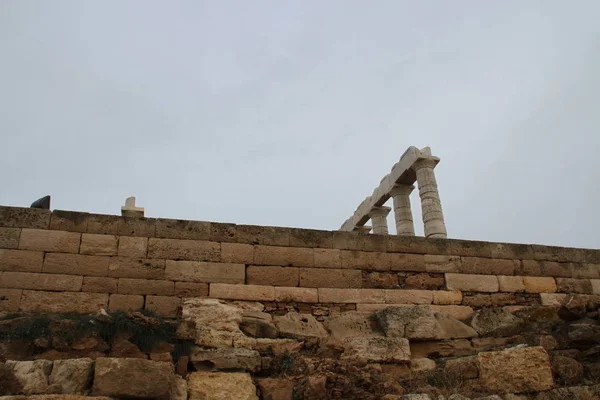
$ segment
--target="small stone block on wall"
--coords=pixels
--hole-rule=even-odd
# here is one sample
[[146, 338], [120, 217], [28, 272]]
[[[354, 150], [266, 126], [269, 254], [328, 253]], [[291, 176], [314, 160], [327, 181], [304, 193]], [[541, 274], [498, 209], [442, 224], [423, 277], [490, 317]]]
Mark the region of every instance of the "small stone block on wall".
[[126, 311], [139, 311], [143, 309], [144, 305], [144, 296], [138, 295], [133, 295], [111, 294], [109, 300], [109, 311], [113, 312]]
[[145, 309], [153, 312], [157, 315], [161, 317], [168, 318], [175, 318], [179, 314], [181, 306], [181, 298], [177, 297], [167, 296], [154, 296], [150, 295], [146, 296]]
[[22, 290], [18, 289], [0, 289], [0, 312], [18, 312], [19, 310], [21, 298]]
[[209, 296], [215, 298], [233, 300], [265, 301], [274, 301], [275, 297], [274, 286], [246, 285], [227, 284], [217, 283], [211, 283], [209, 286]]

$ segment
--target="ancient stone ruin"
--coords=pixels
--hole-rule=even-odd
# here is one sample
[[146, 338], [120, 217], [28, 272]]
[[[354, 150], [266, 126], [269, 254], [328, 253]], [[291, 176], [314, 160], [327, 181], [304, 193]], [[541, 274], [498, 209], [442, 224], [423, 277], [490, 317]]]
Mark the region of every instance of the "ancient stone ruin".
[[[259, 400], [344, 399], [424, 400], [518, 400], [599, 399], [600, 389], [600, 250], [447, 239], [433, 169], [438, 160], [428, 151], [411, 148], [340, 230], [326, 231], [144, 217], [144, 210], [128, 198], [120, 216], [33, 208], [0, 207], [0, 395], [2, 399], [122, 399]], [[426, 237], [415, 237], [408, 195], [415, 180], [421, 193]], [[399, 235], [388, 235], [381, 208], [392, 196]], [[364, 225], [371, 218], [375, 234], [365, 234]]]

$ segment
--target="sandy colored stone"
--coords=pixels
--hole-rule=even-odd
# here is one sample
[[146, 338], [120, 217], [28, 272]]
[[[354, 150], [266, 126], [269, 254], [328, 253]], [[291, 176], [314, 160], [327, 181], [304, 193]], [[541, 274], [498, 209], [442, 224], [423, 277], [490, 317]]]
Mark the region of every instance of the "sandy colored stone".
[[82, 292], [107, 293], [118, 293], [118, 279], [114, 278], [100, 277], [93, 277], [87, 276], [83, 278]]
[[108, 276], [118, 278], [129, 278], [152, 279], [166, 279], [165, 264], [165, 260], [139, 258], [121, 257], [111, 257], [108, 269]]
[[289, 302], [312, 303], [319, 303], [318, 289], [314, 288], [286, 287], [274, 287], [275, 297], [275, 301], [285, 303]]
[[109, 300], [108, 308], [110, 312], [127, 311], [139, 311], [143, 309], [144, 305], [144, 296], [138, 295], [133, 295], [111, 294]]
[[354, 363], [365, 364], [374, 362], [379, 363], [409, 363], [411, 358], [409, 343], [408, 339], [393, 337], [377, 337], [372, 336], [368, 337], [350, 337], [343, 340], [344, 352], [341, 356], [341, 360]]
[[343, 268], [351, 268], [364, 269], [378, 271], [425, 271], [424, 260], [424, 256], [420, 254], [388, 253], [382, 252], [370, 252], [343, 250], [341, 253], [341, 263]]
[[0, 227], [0, 248], [5, 249], [17, 249], [19, 244], [19, 240], [21, 232], [21, 228], [10, 228]]
[[515, 271], [521, 266], [519, 260], [494, 259], [490, 258], [468, 257], [462, 257], [462, 261], [460, 269], [460, 272], [464, 274], [473, 274], [496, 275], [514, 275]]
[[82, 232], [86, 232], [88, 223], [88, 213], [72, 211], [58, 210], [54, 210], [51, 216], [49, 229], [54, 230], [61, 231]]
[[22, 393], [27, 395], [36, 394], [41, 394], [46, 393], [48, 386], [48, 376], [50, 375], [52, 368], [52, 362], [47, 360], [37, 360], [35, 361], [6, 361], [5, 366], [12, 371], [16, 379], [22, 386]]
[[290, 232], [289, 245], [293, 247], [320, 248], [333, 248], [333, 239], [331, 231], [326, 231], [307, 229], [290, 228]]
[[552, 306], [557, 307], [561, 306], [562, 302], [566, 299], [567, 295], [566, 294], [550, 293], [540, 293], [540, 298], [542, 306]]
[[254, 250], [254, 260], [253, 264], [260, 265], [272, 265], [288, 267], [288, 266], [305, 267], [314, 267], [314, 252], [312, 248], [283, 247], [271, 246], [265, 246], [257, 245]]
[[425, 270], [428, 272], [439, 273], [456, 273], [460, 272], [461, 263], [461, 259], [459, 256], [437, 255], [424, 255]]
[[498, 276], [499, 288], [499, 292], [509, 292], [513, 293], [518, 292], [524, 292], [526, 289], [523, 281], [523, 277], [519, 276]]
[[50, 210], [16, 207], [0, 206], [0, 225], [5, 227], [24, 228], [48, 229], [51, 216]]
[[118, 230], [117, 234], [120, 236], [127, 236], [150, 237], [155, 237], [156, 227], [156, 219], [152, 218], [148, 218], [130, 217], [123, 216], [118, 218]]
[[586, 278], [592, 279], [596, 279], [600, 278], [600, 264], [578, 263], [573, 262], [568, 264], [569, 268], [571, 272], [571, 277], [583, 279]]
[[212, 222], [210, 226], [210, 231], [209, 240], [215, 242], [237, 242], [237, 229], [236, 224], [228, 223], [220, 223]]
[[266, 266], [248, 266], [246, 269], [246, 284], [280, 286], [291, 287], [298, 286], [299, 280], [299, 269], [294, 267]]
[[385, 303], [390, 304], [433, 304], [433, 291], [425, 290], [406, 290], [394, 289], [392, 290], [384, 290]]
[[375, 335], [371, 326], [371, 324], [363, 314], [355, 312], [347, 312], [325, 320], [324, 325], [332, 337], [339, 339], [343, 339], [349, 337], [362, 337]]
[[22, 272], [3, 272], [0, 276], [0, 288], [7, 288], [26, 289], [37, 290], [60, 291], [77, 291], [81, 290], [83, 280], [82, 276], [65, 275], [32, 273]]
[[410, 348], [412, 357], [417, 358], [426, 357], [430, 358], [449, 357], [458, 357], [471, 355], [475, 353], [470, 341], [466, 339], [459, 339], [455, 340], [431, 341], [410, 341]]
[[445, 365], [444, 370], [446, 374], [454, 379], [474, 379], [479, 377], [479, 359], [475, 356], [470, 356], [447, 360]]
[[44, 253], [39, 251], [18, 250], [0, 249], [0, 271], [38, 272], [41, 272], [44, 258]]
[[322, 268], [339, 268], [342, 266], [341, 259], [341, 251], [338, 249], [324, 249], [314, 248], [314, 261], [315, 267]]
[[471, 326], [482, 336], [491, 336], [500, 337], [516, 335], [521, 331], [524, 321], [506, 310], [497, 308], [483, 308], [475, 313], [471, 322]]
[[256, 245], [256, 244], [274, 246], [289, 246], [290, 228], [265, 226], [243, 225], [236, 225], [236, 239], [238, 243], [244, 243]]
[[497, 292], [499, 289], [497, 277], [491, 275], [459, 274], [447, 273], [445, 275], [447, 288], [450, 290], [456, 290], [474, 292]]
[[342, 269], [328, 269], [306, 268], [300, 268], [299, 275], [299, 286], [304, 287], [327, 288], [360, 288], [362, 285], [362, 273], [360, 270]]
[[22, 292], [22, 290], [18, 289], [0, 289], [0, 312], [18, 312], [19, 310]]
[[238, 283], [242, 284], [245, 283], [245, 264], [218, 263], [195, 261], [177, 261], [167, 260], [166, 263], [165, 275], [166, 279], [177, 281], [200, 282]]
[[19, 249], [24, 250], [32, 250], [65, 253], [78, 253], [81, 237], [81, 233], [33, 229], [27, 229], [23, 228], [21, 233], [19, 243]]
[[226, 263], [252, 264], [254, 260], [254, 246], [248, 244], [232, 243], [221, 243], [221, 262]]
[[47, 253], [45, 257], [42, 271], [45, 273], [95, 276], [107, 276], [108, 272], [109, 264], [111, 258], [106, 256], [96, 256], [73, 254]]
[[174, 295], [181, 297], [195, 297], [199, 296], [204, 297], [208, 296], [209, 290], [207, 283], [180, 282], [175, 282], [175, 290]]
[[187, 377], [188, 383], [189, 400], [258, 400], [255, 387], [251, 377], [248, 373], [230, 372], [232, 373], [218, 372], [193, 372]]
[[456, 305], [461, 304], [463, 296], [462, 297], [462, 292], [458, 291], [433, 291], [433, 303], [437, 305]]
[[245, 370], [254, 372], [260, 369], [261, 361], [261, 356], [257, 351], [248, 349], [238, 348], [206, 349], [194, 346], [191, 351], [190, 356], [190, 361], [196, 365], [197, 362], [201, 367], [208, 364], [211, 368], [221, 370]]
[[246, 285], [241, 285], [217, 283], [211, 283], [209, 286], [209, 296], [215, 298], [233, 300], [269, 301], [275, 301], [274, 286]]
[[104, 235], [83, 233], [81, 239], [80, 254], [90, 255], [109, 256], [117, 255], [118, 243], [118, 237], [113, 235]]
[[280, 332], [280, 336], [284, 338], [301, 339], [319, 337], [327, 337], [328, 333], [320, 322], [318, 322], [311, 314], [301, 314], [294, 312], [288, 312], [286, 315], [273, 317], [273, 321]]
[[527, 293], [553, 293], [557, 290], [555, 279], [550, 277], [532, 277], [526, 276], [522, 278]]
[[433, 305], [429, 307], [431, 307], [432, 311], [442, 313], [461, 321], [468, 320], [466, 319], [470, 318], [474, 311], [472, 307], [461, 305]]
[[267, 378], [257, 379], [257, 385], [260, 389], [261, 395], [263, 400], [293, 400], [294, 386], [294, 379], [282, 377], [280, 378]]
[[592, 284], [590, 279], [561, 278], [556, 278], [557, 291], [559, 292], [573, 294], [577, 293], [582, 294], [593, 294], [593, 289]]
[[142, 359], [118, 358], [98, 358], [95, 363], [95, 367], [93, 385], [93, 395], [98, 396], [127, 397], [150, 398], [160, 398], [168, 395], [174, 375], [172, 364], [163, 362], [155, 362]]
[[600, 295], [600, 279], [591, 279], [590, 282], [592, 287], [592, 291], [594, 295]]
[[174, 294], [174, 282], [170, 281], [160, 280], [134, 279], [124, 278], [120, 278], [118, 284], [118, 290], [119, 294], [130, 294], [153, 295], [162, 295], [169, 296]]
[[99, 309], [107, 307], [108, 301], [108, 294], [75, 292], [51, 292], [23, 290], [20, 307], [20, 311], [24, 312], [71, 313], [88, 314], [98, 312]]
[[383, 289], [348, 289], [326, 288], [319, 288], [318, 290], [320, 303], [381, 303], [385, 301], [385, 294]]
[[432, 274], [426, 273], [420, 273], [416, 274], [412, 274], [408, 276], [403, 280], [402, 287], [406, 289], [438, 290], [443, 289], [445, 285], [445, 281], [443, 276], [436, 276]]
[[483, 352], [478, 354], [478, 358], [480, 366], [480, 380], [484, 387], [492, 392], [503, 393], [515, 393], [545, 391], [551, 389], [554, 384], [551, 368], [548, 355], [542, 347], [530, 347], [494, 352]]
[[179, 376], [175, 376], [173, 380], [170, 391], [170, 400], [188, 400], [188, 396], [187, 381], [183, 378]]
[[146, 310], [154, 312], [158, 316], [166, 318], [174, 318], [178, 316], [180, 312], [181, 306], [181, 298], [177, 297], [169, 296], [155, 296], [150, 295], [146, 296], [145, 307]]
[[116, 215], [88, 214], [87, 219], [87, 224], [86, 233], [103, 234], [118, 235], [118, 226], [120, 217]]
[[210, 222], [200, 221], [195, 221], [160, 218], [156, 220], [156, 237], [159, 238], [183, 239], [198, 240], [208, 240], [210, 235]]
[[81, 358], [77, 359], [59, 360], [54, 361], [52, 371], [49, 378], [49, 385], [56, 384], [61, 385], [63, 394], [85, 394], [90, 387], [92, 382], [94, 361], [89, 358]]
[[148, 258], [179, 260], [200, 261], [205, 261], [220, 262], [220, 243], [214, 242], [194, 240], [166, 239], [162, 239], [150, 238], [148, 244]]
[[147, 257], [148, 241], [148, 237], [135, 237], [121, 236], [119, 239], [118, 252], [118, 256], [123, 257], [139, 258], [143, 259]]

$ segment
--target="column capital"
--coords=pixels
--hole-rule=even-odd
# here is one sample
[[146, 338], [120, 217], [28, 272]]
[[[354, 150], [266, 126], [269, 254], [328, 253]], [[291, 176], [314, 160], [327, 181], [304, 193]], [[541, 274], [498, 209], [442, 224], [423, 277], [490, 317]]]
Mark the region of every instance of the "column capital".
[[369, 234], [372, 229], [372, 227], [370, 226], [366, 226], [366, 225], [364, 226], [358, 226], [353, 229], [353, 231], [361, 233]]
[[391, 210], [391, 208], [390, 207], [382, 206], [374, 206], [368, 214], [368, 216], [372, 218], [375, 217], [380, 216], [387, 217]]
[[439, 163], [439, 159], [437, 158], [431, 157], [433, 158], [422, 158], [415, 161], [412, 167], [415, 171], [416, 171], [422, 168], [433, 168]]
[[416, 187], [412, 185], [402, 184], [398, 184], [394, 185], [389, 194], [393, 197], [401, 195], [410, 195], [415, 188]]

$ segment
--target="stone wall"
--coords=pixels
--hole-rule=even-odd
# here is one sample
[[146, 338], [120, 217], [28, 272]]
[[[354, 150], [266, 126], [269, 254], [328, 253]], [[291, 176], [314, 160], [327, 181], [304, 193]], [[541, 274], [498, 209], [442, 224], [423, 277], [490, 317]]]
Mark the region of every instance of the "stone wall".
[[123, 217], [119, 216], [8, 207], [0, 207], [0, 311], [92, 313], [104, 306], [111, 311], [149, 309], [164, 317], [175, 317], [180, 309], [182, 298], [207, 296], [227, 300], [261, 301], [268, 310], [283, 309], [292, 302], [302, 312], [320, 313], [324, 310], [353, 310], [370, 313], [390, 305], [424, 304], [462, 319], [480, 307], [501, 306], [557, 305], [567, 294], [600, 295], [600, 250], [555, 247], [549, 246], [361, 234], [356, 232], [326, 231], [164, 219]]

